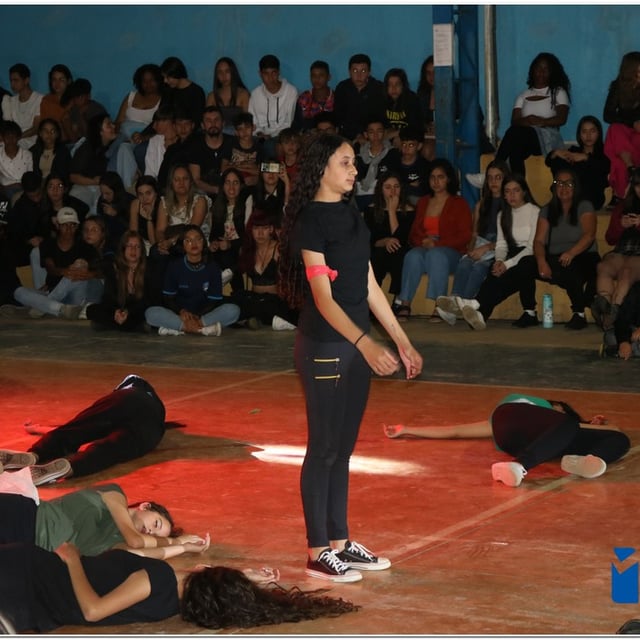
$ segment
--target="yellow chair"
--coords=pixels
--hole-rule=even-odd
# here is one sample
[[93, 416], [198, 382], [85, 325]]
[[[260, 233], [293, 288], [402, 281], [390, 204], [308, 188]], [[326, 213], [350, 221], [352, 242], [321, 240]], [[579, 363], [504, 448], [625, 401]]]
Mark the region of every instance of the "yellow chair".
[[529, 156], [525, 161], [525, 169], [526, 179], [533, 197], [537, 204], [541, 207], [548, 203], [551, 198], [550, 188], [552, 184], [553, 178], [552, 172], [546, 164], [544, 156]]

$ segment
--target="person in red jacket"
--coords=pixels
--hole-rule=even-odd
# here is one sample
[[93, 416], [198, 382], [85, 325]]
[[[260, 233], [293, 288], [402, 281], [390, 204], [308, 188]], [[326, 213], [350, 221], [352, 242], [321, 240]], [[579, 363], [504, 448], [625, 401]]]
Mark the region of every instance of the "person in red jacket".
[[[472, 233], [472, 218], [469, 206], [463, 198], [457, 195], [459, 185], [456, 171], [448, 160], [438, 157], [432, 162], [429, 175], [429, 185], [430, 193], [419, 200], [416, 207], [416, 214], [409, 236], [409, 245], [413, 248], [406, 254], [403, 265], [401, 290], [395, 300], [392, 308], [399, 319], [408, 319], [411, 310], [410, 304], [418, 287], [422, 274], [428, 274], [429, 278], [426, 297], [434, 300], [439, 296], [446, 295], [449, 275], [454, 272], [460, 259], [467, 249]], [[440, 321], [440, 317], [436, 315], [433, 320]]]

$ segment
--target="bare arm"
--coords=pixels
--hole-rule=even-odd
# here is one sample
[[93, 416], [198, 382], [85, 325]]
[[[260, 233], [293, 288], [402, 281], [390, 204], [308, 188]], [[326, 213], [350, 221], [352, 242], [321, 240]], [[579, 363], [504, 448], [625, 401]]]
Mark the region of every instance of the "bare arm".
[[[391, 309], [384, 293], [379, 286], [375, 278], [371, 264], [369, 262], [368, 281], [368, 299], [369, 307], [396, 345], [401, 359], [405, 367], [407, 379], [413, 379], [421, 373], [423, 364], [422, 356], [415, 350]], [[366, 337], [361, 342], [365, 341]]]
[[493, 436], [491, 426], [487, 420], [484, 421], [454, 425], [415, 427], [400, 425], [385, 425], [384, 428], [385, 435], [390, 438], [395, 438], [405, 436], [411, 436], [430, 439], [456, 439], [479, 438], [485, 438]]
[[151, 586], [147, 571], [139, 570], [129, 575], [127, 579], [111, 591], [103, 596], [98, 595], [89, 581], [84, 570], [77, 548], [69, 543], [64, 543], [55, 551], [67, 566], [69, 573], [74, 593], [84, 617], [89, 622], [97, 622], [109, 616], [120, 612], [147, 598], [151, 592]]
[[[363, 335], [362, 331], [346, 314], [333, 298], [329, 279], [327, 275], [312, 277], [309, 281], [312, 294], [317, 308], [328, 323], [348, 341], [353, 344], [357, 343], [357, 347], [373, 371], [379, 375], [391, 375], [398, 369], [398, 361], [395, 355], [367, 335]], [[307, 250], [302, 250], [302, 257], [305, 267], [316, 266], [326, 266], [324, 254]]]

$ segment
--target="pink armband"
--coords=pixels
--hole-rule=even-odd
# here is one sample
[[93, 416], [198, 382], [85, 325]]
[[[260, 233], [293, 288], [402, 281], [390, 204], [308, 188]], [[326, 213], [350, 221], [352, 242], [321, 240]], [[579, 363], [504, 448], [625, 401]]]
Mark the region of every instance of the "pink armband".
[[305, 268], [307, 280], [310, 280], [315, 277], [327, 274], [331, 281], [334, 281], [338, 275], [338, 271], [332, 269], [326, 265], [312, 265]]

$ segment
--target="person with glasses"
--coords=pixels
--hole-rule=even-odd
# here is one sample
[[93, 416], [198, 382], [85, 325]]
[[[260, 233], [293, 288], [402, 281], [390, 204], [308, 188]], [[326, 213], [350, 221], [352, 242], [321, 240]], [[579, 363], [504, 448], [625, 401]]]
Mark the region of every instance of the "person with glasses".
[[534, 243], [534, 254], [526, 259], [525, 265], [528, 270], [528, 277], [533, 281], [539, 279], [559, 286], [566, 291], [571, 301], [572, 317], [565, 327], [571, 330], [580, 330], [586, 328], [585, 307], [589, 306], [594, 297], [598, 264], [600, 260], [596, 239], [597, 219], [591, 202], [583, 198], [577, 174], [571, 169], [562, 169], [555, 174], [552, 186], [552, 199], [540, 212]]
[[411, 205], [416, 206], [419, 199], [425, 196], [429, 191], [429, 173], [431, 169], [429, 162], [423, 158], [420, 152], [422, 147], [423, 134], [419, 129], [410, 126], [400, 129], [398, 136], [400, 147], [391, 149], [379, 163], [377, 178], [382, 179], [389, 171], [399, 176], [407, 194], [408, 200]]
[[334, 112], [340, 131], [347, 139], [361, 143], [365, 142], [362, 132], [373, 118], [385, 119], [386, 96], [384, 84], [371, 75], [371, 60], [368, 55], [360, 53], [352, 56], [349, 61], [349, 78], [342, 80], [337, 86], [335, 91]]

